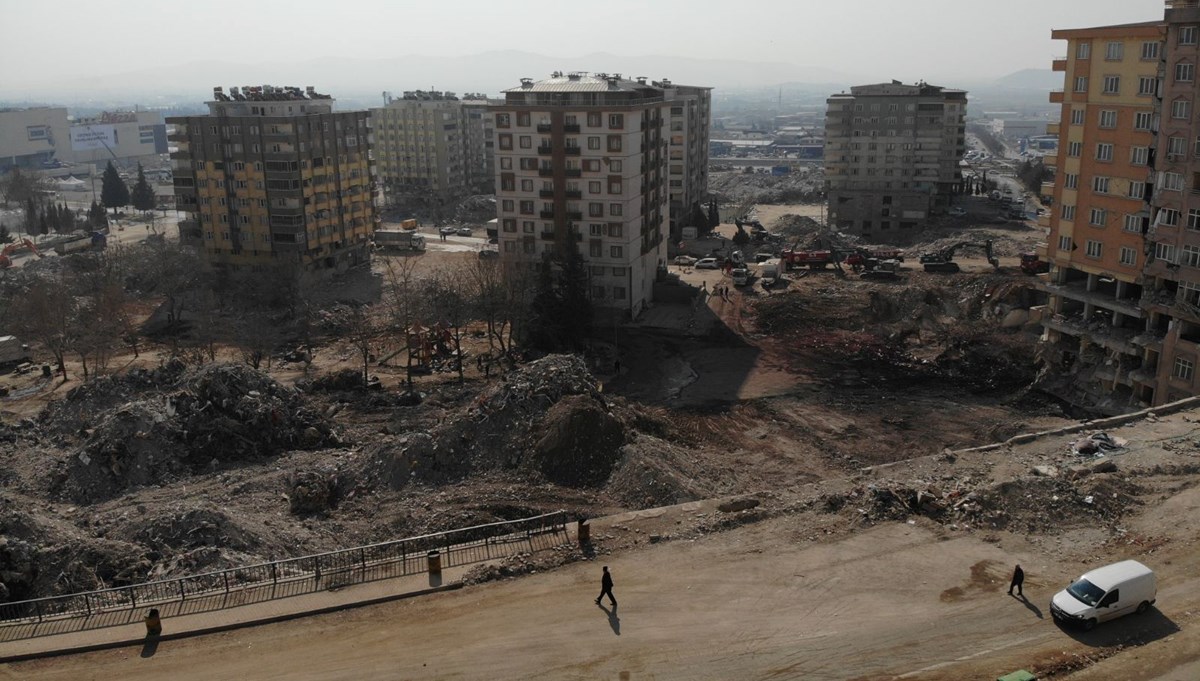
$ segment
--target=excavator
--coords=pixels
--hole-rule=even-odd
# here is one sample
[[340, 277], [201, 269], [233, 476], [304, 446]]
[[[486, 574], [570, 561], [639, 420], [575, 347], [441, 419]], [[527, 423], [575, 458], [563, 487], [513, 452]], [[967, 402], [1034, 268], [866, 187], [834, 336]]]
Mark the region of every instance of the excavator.
[[918, 261], [923, 265], [926, 272], [937, 273], [957, 273], [961, 271], [960, 266], [952, 259], [959, 249], [967, 247], [980, 248], [985, 252], [988, 261], [994, 268], [999, 269], [999, 261], [993, 253], [993, 242], [989, 239], [981, 243], [965, 242], [960, 242], [940, 250], [921, 254]]
[[0, 249], [0, 269], [7, 269], [11, 267], [13, 263], [10, 255], [22, 249], [28, 249], [32, 252], [39, 258], [46, 257], [40, 253], [34, 244], [30, 239], [26, 238], [9, 244]]

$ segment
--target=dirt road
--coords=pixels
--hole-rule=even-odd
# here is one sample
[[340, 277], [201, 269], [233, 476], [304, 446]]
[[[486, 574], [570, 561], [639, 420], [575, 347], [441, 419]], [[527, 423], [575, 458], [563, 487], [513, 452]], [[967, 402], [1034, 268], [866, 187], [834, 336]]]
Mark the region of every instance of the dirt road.
[[[923, 523], [882, 525], [834, 543], [820, 543], [787, 516], [691, 542], [673, 542], [602, 559], [614, 572], [619, 609], [598, 608], [592, 601], [598, 591], [599, 564], [592, 561], [549, 573], [432, 597], [206, 637], [162, 643], [149, 659], [129, 649], [0, 667], [0, 679], [296, 679], [786, 679], [916, 678], [927, 679], [995, 678], [996, 673], [1066, 650], [1114, 644], [1136, 632], [1151, 639], [1175, 630], [1171, 620], [1158, 612], [1086, 635], [1061, 631], [1050, 619], [1046, 602], [1070, 575], [1053, 557], [1010, 552], [1001, 546]], [[1170, 613], [1181, 612], [1183, 595], [1194, 608], [1197, 578], [1177, 576], [1159, 591]], [[1027, 603], [1005, 595], [1011, 563], [1018, 560], [1028, 569]]]

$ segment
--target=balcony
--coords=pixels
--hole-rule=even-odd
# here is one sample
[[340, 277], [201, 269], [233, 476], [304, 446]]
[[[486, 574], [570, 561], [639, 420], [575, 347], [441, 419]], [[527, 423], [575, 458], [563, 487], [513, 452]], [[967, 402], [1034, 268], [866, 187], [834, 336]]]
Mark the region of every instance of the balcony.
[[1064, 99], [1064, 91], [1060, 89], [1055, 90], [1051, 90], [1049, 94], [1049, 103], [1063, 103]]
[[539, 176], [544, 177], [550, 177], [554, 175], [554, 168], [550, 167], [539, 167], [538, 172]]
[[540, 237], [544, 240], [555, 240], [555, 232], [542, 232]]
[[539, 191], [539, 197], [546, 199], [553, 199], [555, 195], [555, 191], [552, 189], [543, 189]]
[[577, 134], [581, 132], [581, 126], [578, 124], [566, 124], [563, 126], [564, 132]]
[[547, 123], [537, 124], [536, 128], [537, 132], [542, 133], [550, 133], [552, 130], [552, 125]]
[[1059, 57], [1052, 60], [1052, 71], [1059, 72], [1065, 72], [1067, 68], [1068, 61], [1066, 57]]
[[577, 156], [581, 154], [581, 148], [576, 146], [566, 146], [565, 151], [566, 155], [573, 156]]
[[568, 199], [582, 199], [582, 190], [573, 190], [569, 189], [564, 193]]
[[565, 171], [565, 176], [570, 177], [577, 178], [582, 177], [582, 169], [576, 168], [567, 168]]
[[555, 215], [554, 211], [548, 211], [544, 210], [539, 212], [539, 216], [543, 219], [554, 219]]
[[537, 153], [540, 155], [551, 155], [553, 152], [553, 146], [537, 146]]
[[582, 212], [578, 211], [567, 211], [566, 216], [568, 220], [578, 221], [582, 220], [583, 216]]

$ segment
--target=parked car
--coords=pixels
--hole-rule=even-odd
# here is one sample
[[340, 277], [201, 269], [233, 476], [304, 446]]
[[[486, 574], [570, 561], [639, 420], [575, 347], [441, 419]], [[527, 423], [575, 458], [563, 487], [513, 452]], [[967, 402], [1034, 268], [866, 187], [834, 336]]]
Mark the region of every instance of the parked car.
[[460, 236], [472, 236], [472, 228], [465, 226], [457, 228], [457, 234]]
[[483, 249], [479, 251], [478, 255], [481, 259], [498, 258], [500, 255], [499, 251], [495, 249]]
[[455, 227], [447, 225], [448, 226], [442, 226], [439, 230], [440, 235], [453, 235], [457, 233], [457, 229]]
[[758, 252], [753, 257], [753, 261], [756, 263], [761, 263], [774, 258], [775, 256], [768, 252]]
[[697, 263], [697, 258], [691, 256], [685, 255], [679, 255], [674, 258], [673, 263], [677, 265], [686, 266], [691, 266]]
[[719, 269], [720, 265], [720, 261], [714, 257], [706, 257], [695, 262], [694, 267], [698, 269]]
[[1156, 581], [1154, 571], [1136, 560], [1126, 560], [1087, 572], [1065, 589], [1054, 595], [1051, 602], [1051, 613], [1056, 621], [1080, 625], [1086, 630], [1092, 629], [1097, 623], [1134, 613], [1143, 614], [1156, 600]]

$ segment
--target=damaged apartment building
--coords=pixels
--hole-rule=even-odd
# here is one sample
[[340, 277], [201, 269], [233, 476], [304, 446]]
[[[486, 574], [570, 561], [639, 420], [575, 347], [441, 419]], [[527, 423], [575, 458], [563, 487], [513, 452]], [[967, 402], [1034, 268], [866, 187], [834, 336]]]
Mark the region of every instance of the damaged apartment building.
[[1200, 359], [1200, 131], [1196, 124], [1196, 71], [1200, 50], [1200, 1], [1170, 0], [1162, 21], [1054, 31], [1053, 38], [1068, 41], [1068, 55], [1053, 62], [1054, 69], [1065, 73], [1065, 89], [1051, 93], [1051, 101], [1062, 103], [1058, 155], [1046, 159], [1055, 169], [1055, 181], [1042, 186], [1053, 207], [1043, 223], [1050, 231], [1045, 253], [1052, 267], [1041, 286], [1048, 294], [1041, 355], [1046, 367], [1044, 386], [1072, 403], [1110, 413], [1163, 404], [1199, 393], [1195, 367]]

